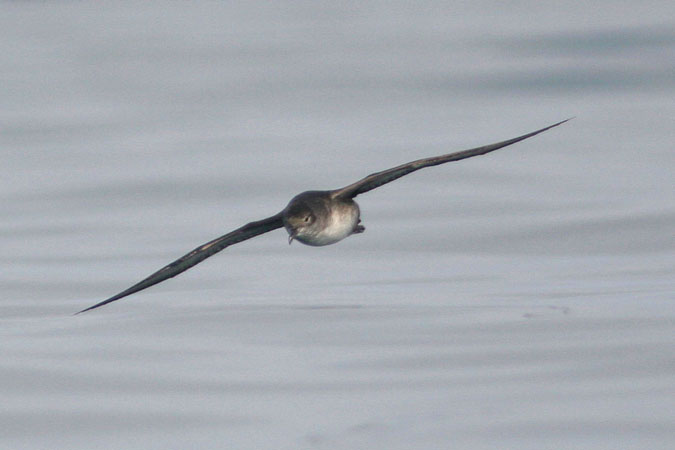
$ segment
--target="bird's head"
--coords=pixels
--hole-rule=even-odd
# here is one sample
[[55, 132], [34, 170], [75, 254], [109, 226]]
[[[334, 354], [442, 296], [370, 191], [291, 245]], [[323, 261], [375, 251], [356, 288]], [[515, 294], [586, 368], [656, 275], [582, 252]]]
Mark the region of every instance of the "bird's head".
[[297, 205], [297, 207], [289, 208], [284, 215], [284, 225], [289, 235], [289, 245], [297, 237], [301, 242], [303, 237], [312, 234], [313, 227], [316, 222], [316, 217], [312, 211], [307, 207], [303, 205]]

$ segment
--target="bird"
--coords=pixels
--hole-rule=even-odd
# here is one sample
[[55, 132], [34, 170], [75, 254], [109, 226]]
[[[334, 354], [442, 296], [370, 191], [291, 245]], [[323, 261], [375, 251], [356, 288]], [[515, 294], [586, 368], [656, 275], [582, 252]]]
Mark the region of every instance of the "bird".
[[145, 289], [176, 276], [230, 246], [282, 227], [287, 231], [289, 244], [295, 241], [311, 246], [323, 246], [336, 243], [353, 234], [363, 233], [366, 229], [361, 223], [359, 206], [353, 198], [421, 169], [486, 154], [524, 140], [567, 122], [570, 118], [540, 129], [514, 138], [483, 146], [442, 155], [419, 159], [385, 170], [373, 173], [347, 186], [333, 190], [316, 190], [303, 192], [293, 197], [285, 208], [278, 213], [266, 218], [248, 223], [226, 234], [201, 245], [125, 290], [109, 298], [76, 313], [80, 314], [100, 307]]

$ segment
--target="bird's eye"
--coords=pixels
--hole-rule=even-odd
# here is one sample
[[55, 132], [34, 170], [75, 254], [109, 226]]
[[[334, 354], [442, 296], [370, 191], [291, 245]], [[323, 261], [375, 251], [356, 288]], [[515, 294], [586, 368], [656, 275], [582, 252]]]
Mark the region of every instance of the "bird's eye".
[[307, 215], [309, 216], [305, 216], [304, 221], [305, 223], [309, 223], [311, 220], [311, 216]]

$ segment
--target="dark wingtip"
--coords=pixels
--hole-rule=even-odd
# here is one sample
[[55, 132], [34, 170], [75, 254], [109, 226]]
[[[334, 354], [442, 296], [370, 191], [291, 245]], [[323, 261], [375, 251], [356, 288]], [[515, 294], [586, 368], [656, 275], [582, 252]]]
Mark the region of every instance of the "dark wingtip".
[[75, 316], [91, 310], [96, 308], [100, 306], [102, 306], [102, 304], [97, 304], [79, 311], [73, 314], [73, 316]]
[[[529, 138], [544, 132], [558, 126], [563, 124], [575, 118], [575, 116], [571, 117], [553, 124], [538, 130], [508, 141], [505, 141], [499, 144], [507, 143], [508, 146], [512, 144]], [[503, 145], [498, 147], [499, 148], [503, 147]]]
[[123, 292], [103, 301], [75, 313], [72, 315], [78, 315], [85, 312], [95, 309], [117, 300], [126, 296], [134, 292], [129, 292], [125, 291]]
[[576, 116], [573, 116], [558, 122], [542, 129], [537, 132], [538, 133], [558, 126], [576, 118]]
[[73, 316], [75, 316], [93, 309], [97, 307], [99, 305], [94, 305], [96, 306], [92, 306], [79, 311], [73, 314]]

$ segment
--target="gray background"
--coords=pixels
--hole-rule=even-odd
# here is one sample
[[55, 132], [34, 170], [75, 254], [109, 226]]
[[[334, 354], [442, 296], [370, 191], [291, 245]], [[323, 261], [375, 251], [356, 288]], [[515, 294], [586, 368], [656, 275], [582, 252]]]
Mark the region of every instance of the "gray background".
[[[213, 2], [0, 2], [0, 448], [129, 448], [420, 449], [669, 448], [675, 447], [674, 228], [675, 11], [672, 2], [602, 0], [593, 2], [248, 2], [240, 4]], [[121, 290], [198, 245], [254, 219], [278, 212], [298, 191], [341, 187], [367, 174], [414, 159], [513, 137], [574, 115], [573, 122], [489, 156], [424, 170], [358, 198], [367, 232], [323, 249], [287, 244], [283, 229], [230, 248], [177, 278], [86, 315], [70, 315]]]

